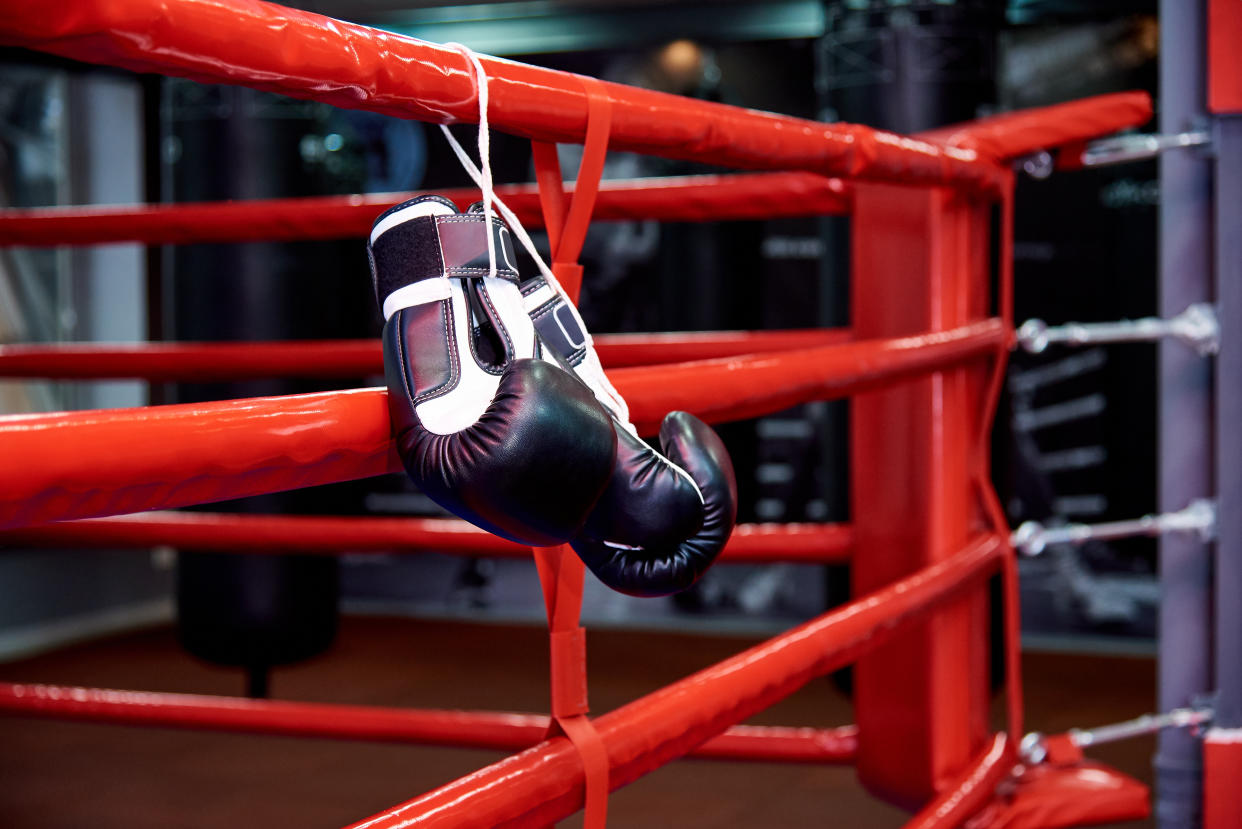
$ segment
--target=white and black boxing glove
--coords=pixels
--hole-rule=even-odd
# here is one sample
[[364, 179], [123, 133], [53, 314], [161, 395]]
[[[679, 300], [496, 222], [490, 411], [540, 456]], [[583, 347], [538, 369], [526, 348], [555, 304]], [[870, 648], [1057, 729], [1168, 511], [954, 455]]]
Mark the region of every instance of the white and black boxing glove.
[[398, 451], [410, 478], [435, 502], [475, 525], [516, 542], [537, 546], [561, 544], [575, 537], [613, 475], [616, 440], [611, 418], [589, 389], [562, 367], [537, 357], [537, 337], [524, 307], [508, 228], [494, 219], [491, 228], [497, 270], [490, 276], [487, 221], [481, 213], [459, 213], [451, 202], [439, 196], [422, 196], [389, 209], [375, 220], [368, 247], [376, 295], [386, 320], [382, 337], [390, 413]]
[[617, 456], [610, 482], [571, 546], [602, 583], [621, 592], [641, 596], [668, 595], [688, 588], [712, 565], [734, 528], [737, 509], [736, 481], [731, 459], [716, 432], [687, 412], [673, 412], [665, 417], [659, 433], [662, 455], [640, 439], [629, 419], [628, 406], [607, 379], [587, 331], [575, 308], [541, 276], [522, 284], [523, 299], [544, 348], [558, 355], [609, 410], [617, 438]]

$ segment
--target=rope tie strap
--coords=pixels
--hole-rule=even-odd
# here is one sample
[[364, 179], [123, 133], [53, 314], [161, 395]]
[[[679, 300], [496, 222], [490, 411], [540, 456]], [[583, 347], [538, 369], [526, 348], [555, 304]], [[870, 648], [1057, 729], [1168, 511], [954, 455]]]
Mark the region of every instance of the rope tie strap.
[[[551, 692], [551, 721], [549, 737], [561, 732], [568, 737], [582, 760], [585, 778], [584, 829], [603, 829], [606, 823], [610, 767], [605, 747], [588, 714], [585, 629], [579, 625], [585, 565], [568, 545], [555, 548], [539, 548], [534, 551], [544, 592], [550, 630]], [[593, 78], [580, 77], [588, 99], [588, 122], [583, 154], [572, 198], [567, 208], [556, 145], [532, 140], [537, 182], [552, 256], [549, 281], [575, 303], [581, 290], [582, 268], [578, 260], [591, 217], [606, 157], [612, 108], [601, 84]]]
[[552, 718], [546, 738], [562, 734], [569, 739], [581, 759], [584, 773], [584, 829], [604, 829], [606, 822], [610, 767], [605, 746], [589, 717], [586, 666], [586, 644], [585, 629], [579, 625], [585, 566], [567, 544], [556, 547], [532, 548], [543, 590], [549, 625], [550, 655], [551, 712]]
[[[584, 829], [603, 829], [606, 825], [610, 765], [604, 744], [589, 717], [585, 653], [585, 629], [579, 625], [585, 566], [568, 545], [533, 548], [549, 623], [551, 720], [547, 737], [565, 734], [579, 755], [584, 771]], [[555, 226], [548, 224], [554, 264], [548, 267], [515, 214], [495, 194], [490, 166], [487, 74], [477, 54], [461, 44], [447, 44], [464, 55], [472, 67], [479, 107], [478, 166], [444, 124], [441, 128], [463, 168], [481, 189], [485, 220], [490, 222], [493, 209], [503, 216], [551, 286], [575, 302], [581, 286], [582, 269], [577, 261], [588, 227], [606, 155], [611, 119], [611, 105], [598, 80], [582, 78], [589, 102], [589, 116], [584, 155], [577, 187], [567, 214], [555, 209]], [[541, 198], [555, 192], [559, 207], [563, 190], [555, 146], [534, 143]], [[489, 273], [496, 273], [496, 249], [489, 238]], [[550, 216], [548, 201], [543, 203], [545, 216]]]

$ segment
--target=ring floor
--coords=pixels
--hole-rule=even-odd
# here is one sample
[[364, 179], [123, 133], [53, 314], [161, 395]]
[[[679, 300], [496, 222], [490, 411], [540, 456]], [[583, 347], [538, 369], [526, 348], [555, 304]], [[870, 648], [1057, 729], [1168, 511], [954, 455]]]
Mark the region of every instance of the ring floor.
[[[340, 827], [415, 796], [505, 756], [487, 751], [153, 729], [0, 717], [0, 825], [7, 827], [273, 827]], [[372, 705], [546, 711], [546, 631], [538, 627], [346, 616], [333, 649], [318, 658], [274, 671], [271, 688], [276, 698]], [[899, 827], [908, 815], [867, 796], [850, 768], [683, 760], [661, 769], [612, 795], [608, 826], [697, 829], [740, 827]], [[240, 672], [199, 663], [181, 651], [170, 628], [164, 627], [107, 638], [0, 665], [0, 680], [177, 692], [237, 695], [242, 687]], [[1051, 733], [1124, 719], [1153, 710], [1156, 668], [1151, 658], [1030, 653], [1023, 656], [1029, 729]], [[591, 630], [588, 651], [592, 708], [600, 714], [754, 644], [757, 637]], [[850, 703], [828, 680], [818, 680], [751, 721], [763, 724], [836, 726], [851, 722]], [[1154, 740], [1147, 738], [1096, 748], [1090, 755], [1150, 784]], [[560, 825], [581, 826], [580, 816]]]

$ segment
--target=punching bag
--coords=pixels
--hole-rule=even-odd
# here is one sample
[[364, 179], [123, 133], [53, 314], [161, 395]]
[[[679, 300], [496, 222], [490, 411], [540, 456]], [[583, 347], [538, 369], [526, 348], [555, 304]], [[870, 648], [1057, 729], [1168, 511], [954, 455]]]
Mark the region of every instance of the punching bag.
[[[371, 322], [368, 291], [348, 288], [364, 283], [365, 260], [357, 239], [342, 242], [262, 243], [181, 246], [166, 252], [162, 276], [163, 310], [161, 324], [165, 338], [191, 341], [320, 339], [363, 336]], [[177, 628], [181, 644], [198, 658], [247, 670], [251, 696], [266, 696], [268, 668], [311, 657], [331, 645], [338, 625], [338, 560], [331, 556], [182, 552], [177, 575]], [[324, 190], [324, 179], [308, 175], [305, 145], [316, 137], [318, 106], [240, 88], [207, 86], [168, 80], [164, 93], [164, 198], [179, 201], [267, 198], [318, 194]], [[317, 488], [209, 505], [209, 509], [256, 513], [348, 513], [332, 488]], [[305, 381], [274, 380], [179, 385], [170, 391], [171, 403], [311, 392], [326, 387]]]

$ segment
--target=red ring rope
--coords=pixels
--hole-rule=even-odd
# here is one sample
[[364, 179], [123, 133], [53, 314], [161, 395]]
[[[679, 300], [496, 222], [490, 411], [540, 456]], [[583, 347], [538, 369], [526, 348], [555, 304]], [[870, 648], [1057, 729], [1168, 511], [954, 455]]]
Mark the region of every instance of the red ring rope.
[[[0, 377], [19, 377], [69, 379], [111, 379], [134, 378], [152, 381], [228, 381], [273, 377], [349, 378], [383, 374], [382, 352], [377, 339], [352, 340], [260, 342], [210, 342], [70, 343], [27, 345], [0, 345]], [[604, 365], [609, 368], [681, 362], [815, 347], [848, 342], [852, 335], [848, 329], [803, 329], [779, 331], [743, 331], [597, 335], [594, 343]]]
[[[401, 468], [392, 451], [386, 393], [381, 388], [136, 409], [0, 417], [0, 456], [10, 461], [0, 469], [0, 484], [10, 497], [0, 505], [0, 528], [201, 503], [395, 472]], [[802, 401], [832, 399], [989, 355], [1011, 338], [1011, 330], [995, 319], [933, 334], [849, 343], [801, 350], [662, 366], [614, 370], [611, 378], [630, 404], [633, 423], [648, 434], [654, 432], [666, 412], [681, 408], [716, 422], [781, 410]]]
[[[434, 123], [474, 123], [479, 116], [467, 57], [449, 48], [256, 0], [143, 0], [45, 3], [24, 0], [11, 3], [0, 21], [0, 42], [143, 72], [153, 71], [205, 82], [236, 83], [289, 96]], [[601, 82], [613, 108], [611, 148], [744, 169], [792, 169], [864, 179], [998, 189], [1003, 182], [996, 162], [975, 152], [849, 124], [828, 124]], [[581, 85], [568, 73], [482, 57], [492, 91], [489, 118], [494, 129], [541, 141], [582, 143], [588, 103]]]
[[[998, 194], [1004, 199], [998, 320], [975, 322], [947, 331], [615, 372], [644, 429], [670, 408], [690, 408], [714, 420], [753, 416], [798, 402], [848, 394], [936, 371], [960, 404], [978, 379], [979, 416], [943, 425], [951, 434], [934, 448], [948, 453], [951, 463], [929, 462], [962, 485], [946, 493], [946, 521], [1004, 529], [986, 473], [986, 429], [995, 403], [999, 358], [987, 387], [983, 372], [942, 371], [985, 356], [1002, 356], [1010, 341], [1009, 234], [1012, 158], [1039, 149], [1069, 145], [1149, 118], [1147, 96], [1127, 93], [999, 117], [917, 136], [900, 136], [852, 125], [823, 124], [609, 84], [599, 85], [613, 113], [613, 143], [616, 148], [741, 168], [806, 171], [867, 181], [956, 187], [957, 194], [923, 188], [930, 201], [961, 200], [951, 224], [889, 235], [884, 202], [899, 202], [901, 190], [872, 186], [855, 190], [870, 206], [868, 234], [912, 258], [936, 258], [928, 275], [983, 274], [959, 243], [986, 238], [987, 201]], [[0, 419], [0, 452], [19, 472], [0, 477], [17, 498], [0, 520], [3, 525], [187, 503], [372, 474], [393, 468], [380, 392], [361, 391], [122, 412]], [[464, 56], [452, 50], [254, 0], [71, 0], [53, 5], [17, 0], [0, 20], [0, 41], [124, 67], [249, 86], [328, 103], [444, 123], [473, 120], [477, 102]], [[687, 751], [814, 676], [857, 656], [978, 581], [1003, 559], [1012, 710], [1021, 706], [1015, 654], [1016, 574], [1003, 538], [983, 537], [943, 560], [959, 532], [935, 533], [937, 563], [761, 646], [596, 720], [616, 787]], [[365, 823], [370, 826], [451, 824], [464, 820], [494, 825], [544, 824], [581, 806], [582, 768], [562, 740], [551, 740]], [[495, 128], [541, 141], [581, 141], [587, 130], [587, 97], [568, 74], [485, 58], [492, 85]], [[117, 241], [132, 232], [145, 241], [203, 240], [175, 228], [196, 210], [214, 211], [220, 223], [203, 232], [239, 239], [238, 217], [261, 206], [129, 209], [130, 228], [111, 224], [104, 212], [0, 217], [0, 230], [26, 227], [51, 242]], [[966, 817], [993, 787], [1013, 745], [1001, 737], [969, 763], [958, 749], [934, 751], [961, 775], [914, 825], [936, 826]], [[948, 318], [967, 320], [987, 306], [984, 287], [954, 298], [935, 278], [916, 310], [930, 315], [909, 328], [936, 328], [936, 314], [956, 303]], [[280, 215], [301, 224], [262, 238], [316, 238], [315, 212], [358, 210], [357, 204], [299, 202]], [[901, 255], [868, 273], [886, 286]], [[709, 185], [710, 211], [727, 209], [719, 185]], [[878, 325], [870, 335], [905, 334], [903, 326]], [[112, 446], [138, 434], [143, 436], [121, 456]], [[866, 777], [875, 742], [860, 760], [860, 774]], [[860, 529], [868, 555], [880, 547]]]
[[[377, 214], [417, 193], [396, 193], [218, 202], [0, 210], [0, 245], [50, 246], [130, 242], [153, 244], [330, 239], [367, 236]], [[722, 176], [713, 175], [603, 181], [593, 216], [596, 220], [720, 221], [842, 214], [850, 212], [849, 188], [844, 182], [808, 173], [779, 172]], [[533, 184], [497, 186], [496, 191], [527, 227], [540, 227], [543, 221]], [[478, 189], [457, 189], [438, 192], [464, 208], [479, 199]]]
[[[395, 708], [239, 698], [191, 694], [116, 690], [0, 682], [0, 713], [102, 723], [135, 724], [244, 733], [479, 748], [518, 751], [540, 743], [550, 722], [546, 715], [503, 712]], [[688, 755], [703, 759], [828, 764], [849, 764], [857, 747], [857, 729], [851, 726], [827, 729], [771, 726], [734, 726]]]
[[[994, 570], [1004, 548], [994, 536], [975, 540], [948, 559], [717, 664], [604, 715], [594, 721], [607, 750], [611, 768], [610, 787], [616, 789], [690, 750], [737, 722], [789, 695], [814, 677], [828, 673], [887, 640], [901, 623], [909, 622]], [[353, 825], [350, 829], [395, 829], [399, 827], [500, 826], [546, 826], [581, 808], [583, 777], [580, 763], [566, 740], [560, 737], [508, 758], [454, 782]]]
[[[155, 512], [55, 523], [0, 532], [0, 545], [19, 546], [125, 549], [165, 545], [184, 550], [228, 551], [243, 554], [336, 554], [364, 552], [418, 552], [430, 550], [444, 554], [528, 559], [531, 548], [502, 539], [459, 519], [397, 517], [269, 515], [194, 512]], [[720, 561], [738, 563], [848, 563], [853, 543], [853, 531], [847, 524], [738, 524], [721, 555]]]

